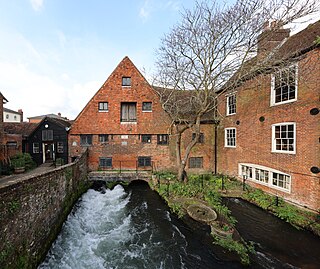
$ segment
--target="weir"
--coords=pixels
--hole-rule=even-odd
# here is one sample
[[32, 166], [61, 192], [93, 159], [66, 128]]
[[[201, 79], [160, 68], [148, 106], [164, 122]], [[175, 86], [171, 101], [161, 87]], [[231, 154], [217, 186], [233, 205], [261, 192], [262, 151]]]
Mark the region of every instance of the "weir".
[[151, 171], [135, 171], [131, 170], [127, 171], [120, 171], [122, 172], [116, 171], [114, 171], [110, 170], [112, 171], [94, 171], [89, 173], [88, 176], [88, 180], [91, 181], [95, 181], [116, 182], [126, 182], [130, 183], [130, 182], [138, 180], [142, 180], [148, 182], [149, 182], [150, 179], [151, 181], [152, 175]]

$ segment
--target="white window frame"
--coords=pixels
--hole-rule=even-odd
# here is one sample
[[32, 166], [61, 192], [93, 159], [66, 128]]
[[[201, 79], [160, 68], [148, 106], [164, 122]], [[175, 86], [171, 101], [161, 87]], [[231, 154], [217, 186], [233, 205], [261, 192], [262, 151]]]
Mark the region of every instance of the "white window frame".
[[[237, 136], [236, 128], [225, 128], [225, 147], [232, 148], [236, 148], [236, 134]], [[230, 145], [228, 142], [229, 140], [227, 139], [231, 139], [228, 135], [228, 131], [231, 131], [229, 130], [234, 130], [234, 145]]]
[[[273, 124], [272, 127], [272, 152], [277, 153], [294, 154], [296, 154], [296, 123], [294, 122], [283, 122], [285, 123], [281, 123]], [[292, 151], [286, 150], [280, 150], [276, 149], [276, 140], [279, 139], [290, 139], [288, 138], [276, 138], [275, 135], [275, 130], [277, 126], [280, 126], [281, 129], [281, 126], [285, 126], [287, 125], [293, 125], [293, 138], [289, 138], [294, 140], [293, 143], [293, 149]]]
[[98, 112], [108, 112], [109, 110], [109, 103], [107, 102], [98, 102]]
[[[270, 106], [275, 106], [293, 102], [297, 101], [298, 85], [298, 64], [296, 63], [292, 65], [291, 65], [280, 70], [271, 75], [271, 87], [270, 102]], [[289, 69], [293, 67], [295, 67], [295, 98], [293, 99], [288, 100], [280, 102], [275, 102], [276, 95], [275, 94], [275, 80], [276, 74], [278, 74], [285, 70], [285, 69]]]
[[[260, 165], [249, 163], [239, 163], [238, 166], [238, 174], [241, 179], [243, 179], [243, 175], [244, 176], [242, 167], [244, 166], [249, 167], [252, 169], [252, 177], [246, 177], [246, 180], [248, 180], [257, 184], [266, 186], [273, 189], [279, 190], [286, 193], [291, 193], [291, 189], [292, 179], [291, 175], [288, 174], [278, 170], [268, 167]], [[273, 177], [274, 173], [287, 177], [289, 182], [288, 183], [287, 182], [288, 188], [281, 187], [273, 184]], [[268, 182], [266, 182], [256, 179], [256, 169], [263, 170], [268, 173]]]
[[33, 145], [33, 153], [35, 154], [40, 153], [40, 143], [36, 142], [34, 142]]
[[[227, 95], [226, 98], [226, 114], [227, 116], [234, 115], [236, 114], [237, 106], [237, 101], [236, 92], [234, 92], [232, 93]], [[234, 103], [234, 104], [230, 104], [230, 98], [231, 98], [233, 97], [235, 102]], [[230, 114], [230, 111], [231, 105], [235, 106], [234, 107], [234, 111], [236, 112], [231, 112]]]

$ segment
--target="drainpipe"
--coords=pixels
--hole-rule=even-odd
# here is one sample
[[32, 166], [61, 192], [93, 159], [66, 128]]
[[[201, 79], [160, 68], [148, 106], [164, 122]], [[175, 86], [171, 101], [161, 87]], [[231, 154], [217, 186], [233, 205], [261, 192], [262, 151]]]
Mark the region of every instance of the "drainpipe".
[[214, 139], [214, 173], [216, 176], [217, 172], [217, 124], [215, 124], [214, 129], [215, 138]]

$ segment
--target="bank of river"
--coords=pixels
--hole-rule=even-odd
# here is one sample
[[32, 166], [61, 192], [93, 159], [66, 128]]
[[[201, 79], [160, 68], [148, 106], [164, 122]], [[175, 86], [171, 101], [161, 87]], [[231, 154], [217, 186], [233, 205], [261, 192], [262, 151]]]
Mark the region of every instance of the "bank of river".
[[[101, 192], [90, 189], [78, 202], [69, 216], [60, 234], [50, 250], [45, 260], [38, 268], [84, 269], [115, 268], [121, 269], [132, 268], [140, 269], [167, 268], [177, 269], [182, 268], [186, 269], [235, 268], [243, 268], [237, 257], [212, 243], [209, 227], [199, 225], [189, 220], [187, 224], [170, 213], [169, 209], [158, 194], [150, 189], [146, 183], [135, 183], [125, 187], [118, 185], [112, 190]], [[319, 254], [316, 258], [317, 249], [320, 249], [320, 242], [313, 237], [305, 236], [304, 232], [297, 234], [293, 227], [279, 220], [258, 208], [248, 208], [246, 202], [234, 199], [227, 202], [238, 221], [237, 228], [242, 236], [248, 241], [253, 241], [258, 252], [252, 255], [250, 268], [320, 268]], [[254, 211], [259, 209], [259, 215]]]

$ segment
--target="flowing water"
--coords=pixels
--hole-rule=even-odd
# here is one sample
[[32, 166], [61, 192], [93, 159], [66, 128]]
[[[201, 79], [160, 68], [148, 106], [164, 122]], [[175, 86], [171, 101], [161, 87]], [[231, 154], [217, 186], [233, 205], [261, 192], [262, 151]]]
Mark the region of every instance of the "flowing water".
[[[52, 246], [44, 262], [40, 265], [39, 269], [49, 268], [54, 269], [167, 269], [195, 269], [244, 268], [233, 255], [228, 253], [219, 247], [213, 245], [209, 233], [208, 227], [193, 225], [191, 220], [187, 225], [170, 214], [167, 207], [158, 195], [149, 188], [147, 184], [136, 183], [124, 188], [118, 184], [113, 190], [96, 191], [92, 189], [88, 190], [77, 203], [64, 225], [60, 234]], [[226, 201], [238, 221], [237, 228], [242, 236], [248, 241], [254, 241], [257, 253], [251, 257], [253, 262], [250, 268], [302, 268], [311, 269], [320, 268], [320, 240], [309, 233], [298, 231], [290, 226], [256, 207], [237, 199], [230, 199]]]
[[232, 212], [232, 214], [237, 220], [236, 228], [245, 240], [254, 242], [256, 253], [252, 258], [254, 262], [259, 264], [263, 268], [291, 268], [320, 269], [320, 238], [309, 232], [297, 229], [285, 222], [270, 214], [258, 207], [240, 199], [228, 198], [223, 201]]
[[38, 268], [42, 269], [46, 268], [73, 269], [98, 269], [102, 268], [115, 269], [151, 269], [155, 268], [164, 269], [170, 268], [174, 269], [181, 268], [191, 269], [224, 268], [242, 268], [238, 262], [226, 261], [216, 257], [213, 250], [204, 243], [199, 233], [195, 234], [180, 221], [170, 214], [164, 203], [156, 193], [150, 190], [147, 184], [132, 184], [126, 190], [118, 184], [113, 190], [107, 190], [103, 193], [91, 189], [82, 196], [65, 223], [60, 234], [50, 250], [45, 260]]

